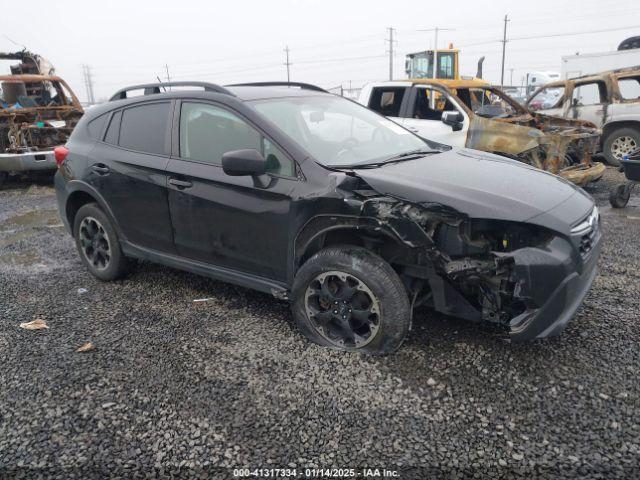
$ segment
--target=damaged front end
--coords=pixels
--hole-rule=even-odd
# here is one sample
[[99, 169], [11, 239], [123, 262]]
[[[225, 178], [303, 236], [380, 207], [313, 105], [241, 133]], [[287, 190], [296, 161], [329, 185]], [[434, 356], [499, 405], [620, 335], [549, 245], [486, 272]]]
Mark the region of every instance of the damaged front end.
[[[37, 73], [18, 73], [24, 71], [33, 72], [43, 65], [45, 61], [36, 56], [41, 61], [37, 64], [30, 55], [22, 63], [12, 67], [12, 75], [0, 76], [1, 91], [0, 128], [0, 172], [52, 169], [56, 168], [53, 152], [54, 148], [65, 143], [84, 112], [80, 103], [65, 81], [59, 77]], [[26, 54], [20, 51], [19, 54], [0, 54], [0, 58], [22, 58]]]
[[361, 214], [363, 220], [377, 222], [380, 227], [389, 229], [404, 245], [403, 250], [385, 256], [403, 278], [415, 306], [423, 305], [445, 314], [469, 320], [490, 322], [506, 330], [513, 340], [528, 340], [558, 334], [572, 317], [586, 294], [595, 275], [600, 236], [597, 224], [592, 222], [589, 231], [581, 231], [575, 236], [566, 237], [538, 225], [497, 220], [476, 219], [439, 204], [413, 203], [390, 196], [375, 196], [363, 199]]

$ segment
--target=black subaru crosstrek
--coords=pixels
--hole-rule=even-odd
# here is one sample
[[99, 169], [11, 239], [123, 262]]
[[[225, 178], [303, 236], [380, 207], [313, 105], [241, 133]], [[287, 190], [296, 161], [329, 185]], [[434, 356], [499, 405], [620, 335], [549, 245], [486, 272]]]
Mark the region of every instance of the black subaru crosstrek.
[[[82, 118], [65, 147], [57, 148], [56, 190], [61, 217], [75, 239], [81, 259], [92, 274], [103, 281], [125, 276], [132, 258], [148, 260], [272, 294], [276, 298], [289, 300], [300, 330], [313, 341], [331, 347], [377, 354], [395, 351], [407, 336], [417, 306], [470, 320], [495, 323], [516, 341], [557, 335], [574, 315], [594, 280], [601, 239], [597, 209], [588, 194], [560, 178], [513, 160], [472, 150], [452, 148], [425, 140], [363, 106], [306, 84], [263, 83], [228, 86], [183, 82], [137, 86], [119, 91], [108, 103], [92, 108]], [[130, 96], [133, 90], [142, 90], [144, 95]]]

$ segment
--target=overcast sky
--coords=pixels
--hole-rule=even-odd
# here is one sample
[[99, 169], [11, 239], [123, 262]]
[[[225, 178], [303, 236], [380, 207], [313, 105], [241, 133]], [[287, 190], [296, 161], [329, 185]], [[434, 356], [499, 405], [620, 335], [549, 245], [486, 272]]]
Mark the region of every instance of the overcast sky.
[[[407, 0], [368, 1], [322, 0], [239, 0], [222, 2], [185, 0], [164, 3], [158, 0], [62, 1], [58, 2], [30, 0], [22, 14], [3, 23], [0, 39], [0, 50], [21, 50], [12, 41], [48, 58], [83, 101], [86, 97], [81, 64], [92, 66], [96, 98], [107, 97], [120, 87], [166, 77], [165, 64], [172, 79], [209, 81], [219, 83], [268, 80], [286, 80], [283, 48], [290, 47], [291, 79], [318, 84], [327, 88], [351, 82], [354, 87], [370, 81], [388, 79], [387, 27], [395, 28], [394, 78], [404, 78], [404, 54], [433, 47], [433, 33], [418, 31], [435, 27], [453, 29], [439, 33], [440, 48], [451, 42], [461, 49], [461, 74], [474, 75], [479, 56], [485, 55], [485, 78], [499, 83], [503, 16], [509, 14], [507, 38], [514, 38], [507, 45], [505, 82], [509, 82], [513, 71], [513, 84], [519, 84], [528, 70], [560, 70], [561, 55], [615, 50], [622, 39], [640, 34], [640, 4], [637, 0], [531, 1], [502, 0], [490, 2], [459, 0], [455, 2]], [[517, 38], [565, 33], [574, 35], [546, 38], [524, 39]], [[9, 63], [5, 61], [1, 66], [7, 74]]]

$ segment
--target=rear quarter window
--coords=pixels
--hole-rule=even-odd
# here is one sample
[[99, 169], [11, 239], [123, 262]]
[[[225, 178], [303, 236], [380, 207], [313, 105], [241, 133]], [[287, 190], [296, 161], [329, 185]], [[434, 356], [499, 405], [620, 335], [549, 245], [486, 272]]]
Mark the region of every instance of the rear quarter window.
[[625, 78], [619, 79], [618, 83], [621, 96], [625, 100], [636, 100], [640, 99], [640, 76], [635, 77]]
[[121, 120], [122, 111], [118, 111], [113, 114], [110, 123], [109, 121], [109, 126], [105, 135], [104, 141], [109, 144], [116, 145], [118, 144], [120, 124]]
[[368, 107], [386, 116], [398, 117], [400, 113], [401, 104], [407, 89], [407, 87], [374, 87], [371, 96]]
[[103, 131], [105, 126], [106, 121], [108, 117], [108, 114], [103, 114], [89, 121], [87, 125], [87, 129], [90, 137], [95, 140], [100, 140]]
[[119, 146], [129, 149], [152, 154], [165, 154], [165, 142], [169, 110], [169, 102], [153, 103], [139, 105], [127, 108], [122, 111], [122, 117], [120, 125]]

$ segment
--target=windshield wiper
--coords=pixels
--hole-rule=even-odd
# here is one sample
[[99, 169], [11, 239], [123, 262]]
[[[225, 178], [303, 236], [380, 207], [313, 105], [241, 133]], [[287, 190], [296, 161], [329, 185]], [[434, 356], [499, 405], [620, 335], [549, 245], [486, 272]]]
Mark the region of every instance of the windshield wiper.
[[382, 161], [370, 163], [366, 163], [347, 166], [343, 166], [342, 168], [362, 169], [367, 168], [377, 168], [384, 165], [411, 160], [422, 157], [426, 155], [442, 153], [442, 151], [433, 149], [417, 149], [392, 156]]

